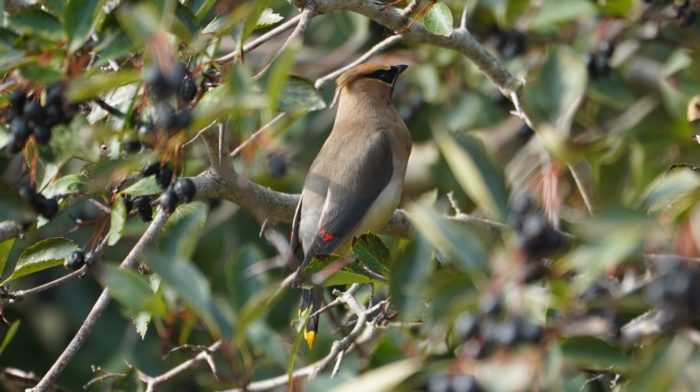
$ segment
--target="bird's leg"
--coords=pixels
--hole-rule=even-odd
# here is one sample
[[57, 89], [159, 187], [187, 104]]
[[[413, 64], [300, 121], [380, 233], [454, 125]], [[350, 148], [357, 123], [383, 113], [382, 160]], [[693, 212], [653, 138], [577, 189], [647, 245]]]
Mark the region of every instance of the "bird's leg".
[[410, 20], [410, 22], [404, 27], [397, 31], [396, 30], [396, 34], [401, 34], [405, 32], [410, 29], [415, 22], [432, 6], [438, 1], [436, 0], [429, 0], [429, 2], [422, 7], [421, 8], [418, 12], [416, 16]]

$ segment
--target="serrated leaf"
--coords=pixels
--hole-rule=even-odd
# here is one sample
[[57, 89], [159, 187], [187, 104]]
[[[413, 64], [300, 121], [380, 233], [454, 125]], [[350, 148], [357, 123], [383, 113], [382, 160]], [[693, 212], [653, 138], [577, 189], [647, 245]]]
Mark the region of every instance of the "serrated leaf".
[[266, 27], [277, 23], [284, 19], [284, 17], [269, 8], [265, 8], [258, 18], [257, 22], [256, 27], [260, 28], [261, 27]]
[[423, 17], [423, 23], [428, 31], [438, 35], [449, 36], [453, 30], [453, 19], [451, 11], [445, 3], [441, 2], [437, 2], [429, 8]]
[[7, 331], [0, 346], [0, 357], [4, 351], [12, 340], [16, 333], [18, 329], [20, 324], [20, 320], [18, 319], [13, 322], [7, 330]]
[[290, 112], [299, 111], [303, 112], [320, 110], [325, 108], [326, 104], [321, 95], [314, 87], [312, 82], [301, 77], [291, 76], [282, 90], [282, 95], [279, 100], [279, 107], [281, 111]]
[[178, 207], [168, 220], [163, 228], [162, 237], [158, 248], [168, 257], [179, 258], [187, 260], [192, 256], [196, 247], [201, 229], [206, 221], [208, 208], [207, 204], [200, 202], [192, 202]]
[[64, 261], [72, 252], [81, 248], [71, 240], [61, 237], [57, 237], [40, 241], [32, 245], [23, 251], [18, 260], [12, 274], [6, 279], [0, 285], [4, 285], [9, 282], [24, 276], [62, 264]]
[[120, 193], [127, 194], [134, 197], [139, 196], [152, 195], [160, 193], [162, 190], [160, 186], [157, 182], [155, 176], [149, 176], [141, 179], [120, 192]]
[[118, 242], [122, 235], [127, 216], [126, 206], [124, 201], [122, 197], [117, 197], [112, 206], [110, 216], [110, 228], [108, 241], [108, 245], [111, 246], [115, 245]]
[[81, 191], [86, 183], [86, 179], [84, 176], [75, 174], [69, 174], [58, 179], [50, 183], [41, 193], [48, 198], [60, 195], [65, 195]]
[[353, 238], [352, 249], [353, 254], [357, 256], [360, 262], [372, 270], [385, 276], [389, 271], [386, 265], [388, 263], [390, 255], [390, 251], [379, 237], [371, 233], [366, 233], [354, 239]]
[[94, 27], [98, 20], [98, 16], [102, 9], [103, 0], [68, 0], [63, 11], [64, 29], [69, 41], [68, 51], [73, 52], [80, 48], [86, 41], [89, 37]]
[[649, 212], [656, 212], [670, 207], [685, 200], [689, 206], [695, 203], [697, 194], [700, 189], [700, 175], [692, 169], [686, 168], [676, 169], [661, 175], [649, 185], [642, 198], [640, 204], [646, 208]]
[[151, 313], [144, 311], [139, 313], [131, 319], [138, 334], [142, 340], [145, 338], [151, 318]]
[[79, 102], [98, 97], [119, 87], [127, 84], [140, 81], [141, 76], [139, 72], [135, 70], [125, 70], [111, 73], [99, 73], [87, 76], [83, 76], [72, 79], [69, 83], [67, 91], [67, 98], [72, 102]]
[[452, 172], [467, 195], [479, 206], [480, 210], [487, 214], [491, 218], [503, 222], [507, 214], [508, 193], [506, 188], [504, 174], [491, 161], [486, 154], [485, 150], [479, 145], [476, 139], [463, 135], [458, 135], [456, 140], [444, 131], [436, 132], [435, 139]]
[[250, 35], [255, 29], [258, 21], [263, 12], [267, 7], [269, 0], [259, 0], [254, 2], [249, 14], [243, 25], [239, 39], [238, 44], [238, 49], [240, 53], [242, 51], [243, 43], [247, 40]]
[[153, 315], [164, 315], [166, 311], [166, 305], [162, 296], [153, 292], [145, 277], [130, 269], [123, 269], [111, 264], [105, 265], [101, 279], [104, 286], [109, 289], [110, 295], [126, 307], [134, 315], [146, 310]]

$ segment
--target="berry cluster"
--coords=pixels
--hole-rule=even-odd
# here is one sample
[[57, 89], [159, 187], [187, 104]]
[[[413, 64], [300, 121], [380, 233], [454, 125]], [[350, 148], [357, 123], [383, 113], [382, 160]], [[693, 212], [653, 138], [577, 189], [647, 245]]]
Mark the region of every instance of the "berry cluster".
[[496, 47], [499, 53], [506, 59], [516, 57], [523, 53], [526, 48], [526, 37], [519, 29], [512, 29], [505, 31], [499, 29], [496, 34]]
[[58, 213], [58, 201], [54, 198], [47, 198], [40, 193], [38, 193], [34, 187], [29, 185], [24, 185], [19, 188], [19, 195], [32, 206], [33, 209], [42, 216], [47, 219], [51, 219]]
[[455, 324], [455, 333], [463, 345], [463, 351], [468, 355], [476, 359], [484, 358], [491, 354], [497, 347], [512, 348], [524, 343], [537, 344], [543, 340], [543, 328], [520, 317], [509, 319], [505, 317], [499, 298], [487, 296], [482, 299], [479, 314], [465, 313], [458, 318]]
[[81, 250], [76, 250], [71, 253], [64, 261], [64, 267], [70, 270], [74, 271], [78, 270], [84, 266], [91, 267], [97, 262], [97, 256], [94, 252], [90, 251], [86, 253]]
[[600, 42], [597, 50], [588, 54], [586, 61], [586, 64], [589, 76], [594, 79], [608, 75], [611, 69], [609, 62], [614, 53], [615, 47], [614, 43], [608, 40], [604, 40]]
[[168, 163], [163, 164], [156, 162], [148, 165], [141, 170], [142, 177], [148, 177], [154, 175], [156, 180], [160, 187], [164, 190], [168, 188], [172, 181], [173, 176], [174, 172]]
[[685, 27], [689, 26], [693, 24], [696, 18], [696, 12], [690, 8], [690, 0], [684, 0], [682, 4], [673, 4], [676, 11], [676, 18], [678, 22], [681, 27]]
[[428, 379], [425, 390], [428, 392], [481, 392], [485, 390], [478, 382], [474, 376], [462, 374], [453, 375], [447, 374], [440, 375], [433, 375]]
[[8, 151], [13, 154], [20, 152], [32, 135], [38, 144], [44, 145], [48, 143], [52, 135], [52, 127], [59, 124], [66, 124], [71, 121], [74, 110], [73, 106], [66, 104], [63, 97], [63, 85], [59, 81], [47, 87], [45, 93], [45, 105], [41, 106], [38, 95], [29, 100], [25, 89], [19, 89], [12, 92], [9, 97], [11, 122], [11, 138], [8, 144]]
[[196, 193], [196, 189], [193, 181], [188, 178], [178, 178], [172, 187], [161, 194], [159, 201], [161, 207], [167, 212], [172, 213], [179, 203], [187, 203], [193, 200]]

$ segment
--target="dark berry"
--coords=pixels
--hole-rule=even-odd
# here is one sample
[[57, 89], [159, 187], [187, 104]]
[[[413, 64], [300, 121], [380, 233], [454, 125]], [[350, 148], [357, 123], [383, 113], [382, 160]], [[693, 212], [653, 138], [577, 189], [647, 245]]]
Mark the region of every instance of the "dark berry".
[[604, 40], [600, 42], [599, 47], [600, 52], [608, 59], [609, 59], [613, 56], [615, 48], [615, 43], [609, 40]]
[[535, 344], [539, 343], [542, 339], [543, 335], [541, 327], [523, 319], [518, 319], [516, 322], [517, 333], [520, 339], [521, 340], [526, 342]]
[[184, 108], [178, 112], [173, 114], [171, 123], [169, 125], [168, 129], [176, 130], [180, 130], [185, 129], [191, 125], [192, 119], [192, 111], [188, 108]]
[[482, 297], [480, 301], [480, 309], [481, 313], [486, 314], [484, 315], [494, 316], [498, 314], [502, 311], [502, 306], [500, 297], [496, 295], [487, 295]]
[[524, 264], [520, 272], [520, 282], [525, 283], [529, 283], [537, 281], [547, 276], [549, 272], [549, 268], [542, 263], [538, 260], [534, 260]]
[[210, 209], [214, 209], [221, 205], [221, 200], [216, 198], [208, 198], [207, 201], [208, 204]]
[[175, 122], [175, 114], [172, 108], [166, 104], [162, 104], [157, 106], [156, 110], [155, 121], [155, 125], [157, 129], [162, 130], [170, 130]]
[[141, 170], [141, 173], [142, 177], [146, 177], [157, 174], [160, 170], [160, 163], [156, 162], [148, 165]]
[[179, 201], [177, 196], [173, 190], [167, 190], [161, 194], [159, 199], [159, 203], [162, 209], [169, 213], [174, 212], [177, 206]]
[[516, 139], [523, 143], [529, 140], [534, 134], [534, 133], [533, 129], [528, 126], [527, 124], [523, 124], [518, 130], [515, 135]]
[[51, 129], [47, 126], [43, 124], [37, 124], [33, 130], [33, 134], [35, 139], [37, 143], [41, 145], [45, 145], [49, 143], [50, 139], [51, 139], [52, 133]]
[[173, 172], [171, 168], [167, 164], [161, 166], [159, 170], [156, 174], [156, 182], [160, 185], [162, 189], [167, 189], [170, 184], [172, 180]]
[[17, 118], [12, 121], [11, 126], [11, 131], [17, 140], [22, 140], [26, 141], [31, 134], [31, 130], [28, 123], [25, 119], [21, 118]]
[[67, 119], [64, 112], [63, 108], [60, 104], [56, 104], [50, 103], [45, 109], [45, 117], [46, 123], [49, 127], [59, 124], [66, 123]]
[[132, 197], [128, 194], [121, 193], [121, 197], [124, 203], [127, 214], [131, 211], [134, 205]]
[[466, 341], [472, 338], [479, 330], [479, 325], [480, 321], [478, 317], [469, 313], [465, 313], [458, 318], [455, 325], [455, 329], [456, 333], [462, 342]]
[[145, 68], [143, 78], [146, 85], [156, 98], [160, 99], [167, 98], [172, 92], [169, 85], [168, 80], [162, 72], [160, 68], [154, 65], [151, 65]]
[[58, 201], [54, 198], [46, 198], [38, 194], [36, 206], [38, 213], [47, 219], [51, 219], [57, 214], [58, 210]]
[[129, 154], [139, 152], [141, 148], [141, 142], [137, 140], [133, 140], [129, 141], [125, 141], [122, 143], [122, 147], [123, 151]]
[[11, 134], [9, 140], [8, 138], [7, 147], [7, 151], [11, 154], [16, 154], [22, 151], [25, 146], [26, 142], [26, 139], [24, 139], [18, 138]]
[[10, 104], [15, 114], [20, 115], [22, 114], [23, 110], [27, 97], [25, 90], [19, 89], [12, 92], [9, 97]]
[[47, 105], [58, 104], [56, 105], [61, 106], [63, 101], [63, 96], [62, 94], [63, 86], [62, 82], [58, 81], [60, 82], [55, 82], [49, 85], [45, 90], [46, 94], [46, 101]]
[[143, 222], [148, 222], [152, 220], [152, 216], [153, 214], [150, 197], [146, 196], [140, 196], [134, 198], [134, 203], [137, 209], [139, 215]]
[[451, 382], [450, 378], [446, 375], [432, 375], [429, 379], [427, 383], [427, 388], [426, 388], [428, 392], [452, 392], [450, 388], [451, 388]]
[[19, 195], [26, 201], [33, 204], [34, 203], [37, 196], [37, 193], [34, 187], [26, 184], [20, 187], [18, 191]]
[[42, 122], [44, 118], [44, 110], [41, 105], [38, 101], [32, 101], [24, 105], [23, 116], [28, 122], [30, 122], [34, 124], [38, 124]]
[[499, 323], [494, 323], [484, 328], [484, 336], [485, 340], [499, 346], [511, 347], [518, 341], [518, 330], [517, 325], [513, 322], [497, 322]]
[[687, 27], [693, 24], [696, 18], [696, 12], [692, 10], [686, 9], [684, 9], [679, 12], [678, 21], [679, 19], [679, 25], [682, 27]]
[[180, 201], [187, 203], [193, 200], [195, 196], [196, 192], [196, 188], [193, 181], [189, 178], [180, 178], [176, 180], [174, 185], [173, 190]]
[[526, 47], [525, 35], [518, 30], [514, 29], [506, 32], [502, 32], [499, 36], [497, 47], [498, 51], [502, 54], [504, 58], [511, 58], [523, 53]]
[[607, 75], [610, 71], [610, 66], [608, 62], [608, 58], [602, 55], [595, 53], [590, 53], [587, 58], [586, 63], [589, 76], [593, 79]]
[[278, 154], [269, 154], [268, 159], [267, 165], [270, 173], [273, 177], [284, 177], [287, 172], [287, 166], [286, 161], [283, 157]]
[[173, 67], [171, 72], [168, 76], [168, 81], [170, 88], [172, 92], [179, 92], [183, 85], [187, 76], [187, 68], [184, 64], [180, 62], [176, 62]]
[[524, 192], [514, 194], [510, 202], [511, 211], [515, 214], [522, 216], [531, 211], [534, 207], [534, 203], [531, 197]]
[[85, 254], [85, 264], [87, 267], [91, 267], [95, 265], [97, 261], [97, 256], [94, 252], [90, 251]]
[[189, 77], [184, 79], [182, 83], [178, 92], [179, 97], [185, 102], [191, 102], [195, 97], [197, 93], [197, 87], [193, 80]]
[[85, 255], [81, 250], [77, 250], [72, 252], [64, 262], [64, 266], [68, 269], [75, 271], [81, 268], [85, 263]]

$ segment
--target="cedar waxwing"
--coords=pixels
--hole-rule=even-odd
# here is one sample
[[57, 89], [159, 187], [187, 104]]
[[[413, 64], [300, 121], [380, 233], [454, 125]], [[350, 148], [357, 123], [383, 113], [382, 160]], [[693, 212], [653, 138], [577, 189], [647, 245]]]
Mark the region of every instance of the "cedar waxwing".
[[[338, 106], [334, 127], [311, 166], [303, 187], [300, 200], [295, 213], [292, 230], [292, 245], [295, 249], [300, 241], [305, 257], [297, 272], [296, 287], [304, 286], [300, 306], [300, 315], [311, 315], [321, 307], [323, 296], [323, 288], [319, 286], [307, 287], [303, 271], [313, 258], [324, 255], [334, 254], [344, 256], [350, 253], [353, 238], [364, 233], [379, 231], [386, 225], [399, 203], [408, 160], [412, 145], [411, 136], [404, 122], [392, 103], [393, 88], [398, 76], [408, 67], [404, 65], [362, 64], [339, 76], [337, 82]], [[319, 314], [309, 320], [304, 332], [304, 337], [309, 347], [313, 348], [318, 330]]]

